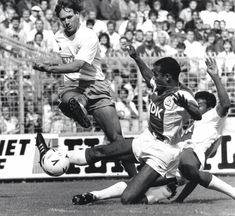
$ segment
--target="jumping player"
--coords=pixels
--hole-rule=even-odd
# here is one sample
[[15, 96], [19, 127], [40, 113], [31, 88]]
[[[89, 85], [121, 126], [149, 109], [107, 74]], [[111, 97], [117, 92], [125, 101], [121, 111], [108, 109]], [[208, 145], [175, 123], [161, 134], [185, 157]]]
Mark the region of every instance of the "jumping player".
[[[129, 50], [130, 56], [135, 60], [148, 86], [153, 88], [153, 93], [151, 96], [150, 115], [148, 128], [136, 138], [132, 140], [128, 139], [118, 140], [109, 145], [101, 145], [83, 150], [79, 150], [67, 151], [71, 164], [84, 165], [96, 162], [102, 160], [118, 160], [136, 162], [142, 162], [143, 166], [137, 175], [136, 175], [128, 182], [127, 186], [122, 195], [121, 199], [124, 204], [139, 202], [152, 183], [157, 180], [160, 176], [165, 176], [170, 169], [176, 166], [180, 150], [177, 144], [180, 140], [184, 121], [188, 121], [190, 116], [196, 120], [200, 120], [201, 118], [197, 103], [189, 90], [184, 88], [178, 81], [180, 71], [180, 67], [177, 61], [169, 56], [156, 61], [153, 66], [153, 70], [149, 69], [137, 54], [134, 48], [130, 45]], [[79, 194], [73, 197], [73, 204], [79, 204]], [[45, 146], [45, 142], [42, 138], [36, 146]]]
[[[58, 0], [55, 11], [62, 24], [64, 29], [57, 32], [55, 38], [59, 48], [56, 50], [62, 58], [64, 64], [60, 65], [51, 65], [39, 63], [35, 63], [34, 68], [42, 72], [51, 73], [64, 74], [64, 85], [59, 91], [59, 97], [60, 101], [59, 108], [65, 115], [75, 120], [82, 126], [86, 128], [90, 127], [91, 124], [87, 116], [87, 111], [91, 114], [102, 129], [110, 142], [123, 139], [120, 123], [111, 96], [111, 89], [101, 69], [100, 47], [98, 37], [94, 31], [84, 26], [80, 25], [79, 18], [83, 3], [78, 0]], [[130, 177], [136, 174], [136, 170], [134, 164], [125, 163], [124, 166]]]

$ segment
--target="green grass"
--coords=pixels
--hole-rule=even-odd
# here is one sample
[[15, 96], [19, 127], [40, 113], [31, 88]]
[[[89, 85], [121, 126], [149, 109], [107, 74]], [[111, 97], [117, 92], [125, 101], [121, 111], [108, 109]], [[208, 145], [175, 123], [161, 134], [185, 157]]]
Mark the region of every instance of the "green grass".
[[[225, 195], [211, 190], [207, 190], [199, 186], [193, 194], [189, 197], [185, 203], [181, 204], [169, 203], [150, 205], [122, 205], [119, 199], [106, 200], [97, 202], [93, 204], [82, 206], [72, 206], [71, 199], [75, 194], [97, 189], [101, 189], [120, 180], [117, 179], [94, 179], [92, 180], [82, 180], [59, 182], [19, 183], [4, 183], [0, 184], [0, 215], [9, 216], [15, 215], [20, 216], [43, 216], [50, 215], [65, 216], [69, 215], [90, 216], [140, 216], [146, 215], [173, 216], [213, 216], [235, 216], [235, 201]], [[235, 176], [231, 176], [229, 177], [221, 177], [227, 182], [235, 186]]]

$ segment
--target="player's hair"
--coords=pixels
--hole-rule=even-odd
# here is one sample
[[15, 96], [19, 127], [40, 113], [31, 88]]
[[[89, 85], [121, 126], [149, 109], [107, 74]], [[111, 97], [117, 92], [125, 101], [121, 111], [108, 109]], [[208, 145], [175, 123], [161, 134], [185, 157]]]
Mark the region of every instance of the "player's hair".
[[157, 67], [160, 66], [160, 72], [163, 74], [168, 74], [166, 73], [170, 74], [175, 81], [178, 81], [178, 78], [181, 71], [180, 65], [179, 64], [174, 58], [170, 57], [165, 57], [160, 59], [155, 62], [154, 61], [153, 67]]
[[214, 96], [215, 95], [207, 91], [200, 91], [195, 94], [195, 98], [196, 100], [201, 99], [206, 101], [206, 104], [207, 108], [214, 108], [216, 104], [216, 97]]
[[57, 4], [55, 8], [55, 12], [57, 17], [59, 17], [59, 14], [62, 9], [67, 8], [74, 9], [72, 10], [76, 13], [77, 12], [81, 12], [83, 9], [83, 1], [81, 0], [58, 0]]

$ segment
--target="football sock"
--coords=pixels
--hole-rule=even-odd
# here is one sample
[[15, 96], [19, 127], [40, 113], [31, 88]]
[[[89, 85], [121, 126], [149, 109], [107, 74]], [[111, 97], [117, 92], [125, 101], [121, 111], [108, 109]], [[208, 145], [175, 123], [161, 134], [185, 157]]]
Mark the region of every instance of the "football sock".
[[67, 155], [68, 155], [70, 162], [70, 163], [78, 165], [87, 165], [87, 161], [85, 155], [85, 150], [87, 149], [77, 149], [79, 150], [74, 150], [68, 151]]
[[210, 183], [209, 184], [208, 188], [211, 189], [215, 190], [219, 192], [221, 192], [229, 196], [234, 199], [235, 199], [235, 187], [232, 186], [215, 176], [213, 175], [212, 174], [212, 179]]
[[122, 181], [120, 182], [119, 182], [109, 187], [102, 190], [89, 192], [92, 193], [96, 198], [96, 200], [101, 200], [114, 198], [121, 197], [122, 193], [123, 193], [127, 186], [127, 183], [126, 183]]
[[149, 188], [147, 192], [146, 191], [145, 195], [147, 199], [147, 204], [152, 204], [156, 203], [160, 201], [168, 198], [171, 197], [172, 193], [167, 187], [166, 184], [165, 186], [153, 187]]

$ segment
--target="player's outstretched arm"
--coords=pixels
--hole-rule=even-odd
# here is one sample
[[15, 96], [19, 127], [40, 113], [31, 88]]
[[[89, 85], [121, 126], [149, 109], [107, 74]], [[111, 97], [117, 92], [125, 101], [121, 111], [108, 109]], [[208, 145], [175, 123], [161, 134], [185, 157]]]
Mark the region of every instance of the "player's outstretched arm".
[[34, 63], [33, 66], [34, 69], [42, 72], [51, 73], [63, 74], [68, 73], [73, 73], [77, 72], [84, 66], [85, 62], [86, 61], [78, 60], [73, 60], [75, 61], [66, 64], [56, 65], [56, 66], [40, 63]]
[[181, 203], [191, 194], [198, 184], [196, 183], [190, 182], [188, 183], [187, 183], [181, 192], [178, 196], [174, 201], [174, 202], [178, 202]]
[[218, 105], [216, 107], [217, 112], [219, 116], [223, 117], [224, 116], [228, 113], [229, 107], [230, 109], [231, 103], [229, 97], [220, 79], [218, 72], [218, 70], [215, 59], [209, 58], [207, 58], [205, 62], [207, 66], [207, 72], [210, 76], [214, 82], [216, 87], [219, 101]]
[[174, 94], [174, 98], [173, 98], [175, 103], [179, 106], [183, 107], [190, 115], [194, 120], [201, 120], [202, 116], [199, 110], [199, 106], [198, 108], [197, 104], [187, 100], [184, 96], [185, 95], [182, 95], [178, 93], [176, 94]]
[[147, 87], [151, 87], [150, 82], [150, 81], [153, 77], [153, 73], [152, 71], [144, 62], [140, 57], [133, 46], [132, 45], [128, 45], [127, 48], [127, 50], [131, 58], [133, 58], [138, 66], [142, 75], [145, 80], [147, 85], [149, 86]]

